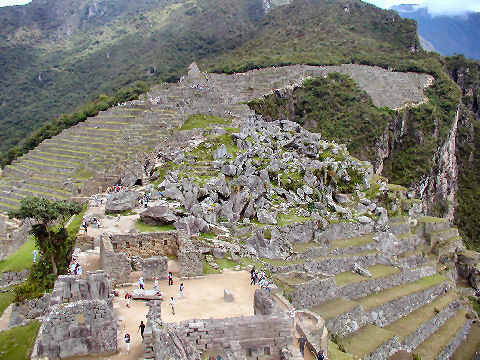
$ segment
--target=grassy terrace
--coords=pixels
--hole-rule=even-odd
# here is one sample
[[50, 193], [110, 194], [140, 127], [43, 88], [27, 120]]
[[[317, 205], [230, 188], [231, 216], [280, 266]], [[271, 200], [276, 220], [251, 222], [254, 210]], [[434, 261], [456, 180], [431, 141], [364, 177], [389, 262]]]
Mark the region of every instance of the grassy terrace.
[[333, 318], [339, 315], [347, 312], [352, 310], [359, 305], [358, 303], [342, 298], [338, 298], [331, 301], [323, 303], [324, 304], [317, 305], [309, 309], [311, 311], [321, 316], [326, 320]]
[[362, 358], [375, 350], [380, 346], [395, 336], [395, 334], [391, 332], [378, 327], [373, 325], [366, 325], [350, 336], [340, 340], [340, 344], [350, 353], [360, 358]]
[[15, 293], [14, 293], [13, 289], [9, 288], [8, 291], [0, 293], [0, 316], [2, 315], [5, 310], [13, 301], [15, 297]]
[[371, 266], [367, 270], [371, 272], [372, 277], [370, 278], [354, 273], [350, 271], [339, 273], [335, 275], [335, 279], [337, 286], [342, 287], [354, 283], [387, 276], [400, 273], [401, 271], [400, 269], [390, 266], [379, 264]]
[[476, 352], [480, 349], [480, 326], [474, 324], [471, 329], [470, 333], [466, 341], [462, 342], [453, 355], [452, 360], [458, 360], [471, 359]]
[[3, 360], [24, 360], [30, 359], [30, 355], [41, 323], [37, 321], [30, 321], [27, 326], [18, 326], [0, 333], [0, 358]]
[[143, 232], [153, 232], [168, 231], [175, 230], [175, 227], [172, 225], [165, 225], [153, 226], [145, 224], [138, 219], [135, 225], [135, 227], [138, 231]]
[[433, 360], [443, 349], [459, 331], [466, 321], [466, 310], [459, 310], [457, 314], [446, 322], [445, 324], [429, 337], [415, 350], [415, 354], [420, 355], [422, 360]]
[[305, 261], [305, 259], [292, 260], [290, 261], [286, 260], [272, 259], [264, 258], [260, 258], [261, 260], [274, 266], [285, 266], [297, 264], [303, 264]]
[[357, 300], [359, 304], [361, 304], [364, 310], [368, 310], [394, 300], [398, 298], [406, 296], [423, 290], [441, 283], [446, 279], [442, 276], [437, 274], [432, 276], [426, 277], [414, 282], [403, 285], [396, 286], [382, 291], [377, 293], [372, 294], [364, 298]]
[[373, 233], [369, 233], [362, 236], [354, 237], [346, 239], [335, 240], [330, 242], [330, 247], [331, 249], [342, 248], [353, 247], [362, 245], [367, 244], [373, 242], [373, 238], [374, 234]]
[[33, 237], [30, 237], [16, 252], [11, 255], [6, 259], [0, 262], [0, 273], [6, 271], [20, 271], [24, 269], [28, 269], [32, 264], [32, 253], [35, 248], [35, 241]]
[[404, 341], [405, 338], [415, 331], [415, 330], [435, 316], [436, 310], [442, 310], [458, 297], [454, 292], [449, 292], [446, 294], [439, 297], [430, 303], [416, 310], [410, 314], [385, 327], [385, 329], [393, 332], [397, 334], [399, 341]]
[[309, 249], [312, 248], [321, 247], [319, 246], [323, 245], [317, 242], [307, 242], [305, 243], [296, 243], [292, 244], [294, 253], [295, 252], [299, 252], [298, 253], [304, 252]]
[[345, 353], [341, 351], [340, 350], [337, 344], [336, 344], [329, 340], [328, 345], [329, 355], [329, 359], [334, 360], [349, 360], [353, 359], [353, 356], [349, 354]]

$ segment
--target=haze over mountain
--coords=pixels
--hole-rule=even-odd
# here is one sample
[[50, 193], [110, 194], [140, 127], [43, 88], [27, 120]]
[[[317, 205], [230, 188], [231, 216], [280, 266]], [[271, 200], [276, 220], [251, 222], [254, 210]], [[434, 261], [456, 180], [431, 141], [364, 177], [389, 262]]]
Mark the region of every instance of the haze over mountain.
[[480, 13], [476, 12], [466, 12], [460, 15], [438, 14], [432, 13], [428, 8], [411, 5], [398, 5], [391, 8], [398, 12], [402, 17], [416, 20], [418, 23], [418, 31], [419, 35], [431, 44], [440, 54], [445, 55], [463, 54], [468, 58], [480, 60], [480, 48], [477, 46], [480, 38]]

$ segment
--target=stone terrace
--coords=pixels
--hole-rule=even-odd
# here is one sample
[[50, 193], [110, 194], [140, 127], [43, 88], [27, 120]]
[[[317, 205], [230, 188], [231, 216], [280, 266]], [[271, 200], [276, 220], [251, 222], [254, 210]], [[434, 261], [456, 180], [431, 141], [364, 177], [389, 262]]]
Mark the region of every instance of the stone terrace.
[[[285, 296], [296, 309], [306, 308], [324, 318], [327, 327], [342, 348], [355, 357], [365, 359], [386, 359], [401, 349], [420, 355], [422, 359], [448, 359], [456, 353], [455, 358], [469, 358], [478, 350], [479, 342], [473, 335], [478, 333], [462, 304], [448, 273], [437, 274], [437, 261], [450, 256], [460, 247], [458, 231], [443, 219], [417, 216], [417, 220], [409, 224], [407, 217], [391, 218], [388, 223], [388, 232], [373, 230], [370, 225], [356, 226], [356, 231], [352, 231], [352, 225], [339, 223], [333, 224], [316, 234], [314, 238], [304, 243], [294, 243], [293, 247], [297, 254], [287, 262], [273, 261], [266, 266], [275, 273], [276, 281]], [[342, 228], [348, 228], [355, 236], [343, 238], [345, 234]], [[351, 271], [356, 266], [360, 266], [360, 271]]]
[[376, 105], [398, 108], [411, 103], [418, 103], [425, 100], [423, 89], [431, 84], [432, 78], [428, 75], [412, 73], [396, 73], [375, 67], [352, 65], [317, 67], [300, 65], [256, 70], [245, 73], [230, 75], [200, 73], [193, 63], [187, 77], [180, 83], [159, 85], [147, 94], [148, 101], [135, 101], [109, 109], [43, 142], [36, 148], [6, 167], [0, 180], [0, 211], [7, 211], [17, 208], [25, 195], [58, 199], [67, 199], [78, 194], [83, 181], [98, 176], [108, 177], [113, 183], [117, 180], [121, 167], [117, 164], [124, 164], [135, 156], [151, 152], [155, 148], [161, 151], [163, 147], [169, 145], [171, 130], [179, 127], [189, 114], [209, 114], [221, 116], [232, 116], [240, 120], [253, 113], [244, 102], [259, 98], [275, 89], [280, 89], [300, 84], [307, 78], [313, 76], [324, 76], [328, 73], [337, 72], [351, 75], [360, 86], [369, 93]]

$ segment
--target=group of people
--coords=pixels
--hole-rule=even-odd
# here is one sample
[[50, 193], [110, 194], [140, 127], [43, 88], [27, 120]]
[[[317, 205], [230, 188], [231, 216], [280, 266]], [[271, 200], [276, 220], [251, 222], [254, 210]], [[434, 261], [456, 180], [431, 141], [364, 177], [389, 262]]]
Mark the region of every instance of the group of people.
[[120, 185], [114, 185], [116, 186], [108, 187], [106, 191], [108, 194], [113, 193], [117, 193], [119, 192], [128, 190], [128, 187], [127, 187]]
[[76, 275], [82, 275], [83, 271], [83, 270], [80, 264], [75, 260], [73, 260], [69, 266], [68, 271], [69, 274]]
[[268, 280], [264, 271], [257, 271], [254, 266], [250, 271], [251, 277], [250, 275], [251, 281], [251, 285], [259, 285], [261, 289], [264, 289], [270, 292], [270, 287], [273, 283], [274, 282]]

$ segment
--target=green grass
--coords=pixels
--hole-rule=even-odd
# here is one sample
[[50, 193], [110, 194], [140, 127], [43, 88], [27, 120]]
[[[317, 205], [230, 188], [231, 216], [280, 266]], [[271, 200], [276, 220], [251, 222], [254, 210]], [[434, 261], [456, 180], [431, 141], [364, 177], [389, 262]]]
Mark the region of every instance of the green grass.
[[154, 226], [145, 224], [138, 219], [135, 225], [135, 227], [138, 231], [143, 232], [158, 232], [175, 230], [175, 227], [172, 225], [164, 225]]
[[28, 240], [14, 253], [4, 260], [0, 262], [0, 272], [9, 271], [20, 271], [24, 269], [28, 269], [32, 266], [33, 256], [33, 251], [35, 248], [35, 240], [33, 236], [30, 236]]
[[372, 277], [371, 278], [360, 275], [356, 273], [349, 271], [341, 273], [335, 274], [335, 280], [338, 287], [346, 286], [353, 283], [360, 282], [387, 276], [400, 273], [401, 271], [400, 269], [390, 266], [379, 264], [366, 268], [371, 273]]
[[72, 179], [73, 178], [77, 180], [84, 180], [92, 178], [94, 176], [93, 173], [88, 170], [84, 169], [86, 168], [82, 168], [78, 170], [72, 175]]
[[353, 247], [362, 245], [367, 244], [372, 242], [374, 234], [373, 233], [369, 233], [364, 235], [356, 237], [346, 239], [336, 240], [330, 242], [330, 248], [333, 249], [340, 248]]
[[180, 129], [181, 130], [190, 130], [200, 128], [206, 129], [209, 125], [213, 124], [224, 125], [231, 124], [231, 119], [226, 119], [221, 117], [209, 115], [202, 115], [196, 114], [198, 115], [190, 115]]
[[30, 359], [30, 355], [41, 323], [37, 321], [31, 321], [25, 326], [18, 326], [2, 332], [0, 332], [0, 358], [3, 360], [26, 360]]
[[295, 252], [299, 252], [298, 253], [304, 252], [311, 248], [313, 248], [320, 247], [322, 244], [315, 242], [307, 242], [305, 243], [296, 243], [292, 244], [294, 253]]
[[313, 219], [310, 217], [306, 217], [295, 214], [293, 210], [288, 214], [281, 213], [277, 215], [277, 225], [280, 226], [289, 225], [293, 223], [303, 223]]
[[419, 223], [432, 223], [443, 222], [447, 222], [447, 220], [443, 218], [433, 217], [429, 216], [425, 216], [419, 220]]
[[82, 223], [83, 219], [83, 217], [88, 207], [87, 204], [84, 204], [82, 210], [79, 214], [75, 215], [71, 222], [70, 223], [67, 228], [67, 232], [68, 232], [70, 236], [75, 236], [78, 232]]
[[204, 255], [203, 260], [203, 271], [205, 275], [210, 274], [220, 274], [221, 272], [221, 270], [219, 269], [215, 269], [208, 264]]
[[414, 353], [420, 355], [422, 360], [433, 360], [453, 338], [464, 324], [466, 321], [466, 311], [461, 308], [455, 316], [451, 318], [442, 326], [434, 333], [430, 336], [421, 344], [415, 349]]
[[384, 343], [393, 338], [395, 334], [391, 332], [370, 324], [363, 327], [353, 334], [339, 341], [340, 344], [350, 353], [360, 358], [362, 358], [375, 350]]
[[395, 286], [383, 291], [372, 294], [364, 298], [357, 300], [359, 304], [361, 304], [364, 310], [368, 310], [378, 306], [394, 300], [398, 298], [403, 297], [439, 284], [446, 279], [442, 276], [437, 274], [429, 277], [425, 277], [415, 282], [410, 283], [403, 285]]
[[339, 315], [347, 312], [352, 310], [360, 305], [353, 301], [342, 298], [338, 298], [328, 302], [315, 306], [309, 309], [311, 311], [318, 314], [326, 320], [333, 318]]
[[340, 350], [338, 345], [333, 342], [329, 340], [328, 345], [328, 352], [329, 350], [328, 358], [331, 360], [353, 360], [353, 356], [344, 352]]
[[441, 311], [453, 301], [458, 298], [458, 295], [453, 291], [439, 297], [430, 303], [414, 311], [408, 315], [385, 327], [385, 329], [396, 333], [401, 343], [404, 339], [417, 329], [420, 326], [435, 316], [435, 310]]
[[232, 269], [239, 264], [235, 263], [231, 258], [224, 257], [226, 258], [220, 259], [215, 259], [215, 262], [219, 265], [220, 269]]
[[0, 317], [8, 306], [14, 301], [15, 295], [15, 293], [11, 287], [8, 291], [0, 293]]

